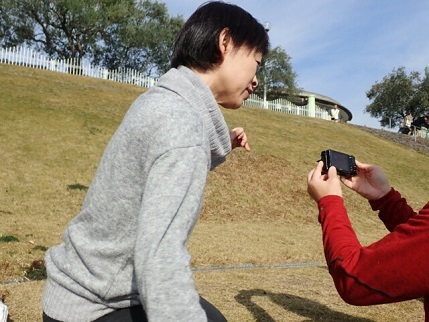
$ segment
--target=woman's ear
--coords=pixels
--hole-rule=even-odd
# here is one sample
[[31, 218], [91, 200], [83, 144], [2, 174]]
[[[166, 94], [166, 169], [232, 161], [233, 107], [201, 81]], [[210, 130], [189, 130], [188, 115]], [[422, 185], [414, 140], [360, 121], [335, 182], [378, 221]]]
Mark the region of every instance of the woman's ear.
[[224, 56], [227, 52], [232, 50], [232, 43], [230, 35], [229, 30], [228, 28], [224, 28], [221, 32], [219, 36], [219, 46], [220, 52], [222, 55], [223, 58]]

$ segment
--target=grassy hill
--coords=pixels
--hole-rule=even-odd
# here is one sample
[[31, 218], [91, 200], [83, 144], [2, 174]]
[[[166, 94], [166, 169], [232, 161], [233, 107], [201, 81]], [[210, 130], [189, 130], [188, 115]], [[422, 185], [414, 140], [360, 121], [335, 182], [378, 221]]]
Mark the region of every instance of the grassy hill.
[[[383, 306], [353, 307], [346, 304], [338, 297], [324, 262], [316, 205], [307, 194], [306, 179], [323, 149], [333, 149], [354, 155], [359, 161], [381, 165], [385, 170], [393, 186], [399, 190], [417, 210], [427, 202], [425, 173], [429, 162], [429, 155], [364, 131], [358, 127], [311, 118], [283, 114], [245, 106], [236, 111], [222, 110], [230, 127], [242, 126], [246, 129], [252, 149], [250, 153], [235, 150], [225, 163], [210, 174], [202, 216], [196, 227], [189, 246], [197, 287], [201, 294], [217, 305], [230, 321], [400, 321], [423, 320], [423, 306], [419, 300]], [[68, 221], [77, 214], [105, 147], [131, 103], [145, 89], [102, 80], [0, 64], [0, 141], [1, 161], [0, 184], [0, 293], [4, 293], [13, 321], [35, 321], [40, 319], [40, 299], [44, 281], [12, 282], [25, 280], [36, 272], [47, 248], [60, 242], [62, 233]], [[370, 244], [386, 234], [386, 230], [364, 200], [345, 188], [344, 195], [351, 219], [362, 244]], [[250, 264], [254, 265], [252, 270], [242, 268]]]

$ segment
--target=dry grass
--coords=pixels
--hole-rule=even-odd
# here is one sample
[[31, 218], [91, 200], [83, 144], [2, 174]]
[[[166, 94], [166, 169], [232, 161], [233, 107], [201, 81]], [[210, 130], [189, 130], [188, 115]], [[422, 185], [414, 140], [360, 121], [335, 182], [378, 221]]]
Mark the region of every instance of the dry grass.
[[[382, 306], [356, 307], [345, 304], [338, 296], [324, 265], [320, 231], [315, 204], [306, 194], [306, 176], [324, 149], [331, 148], [355, 155], [358, 160], [379, 164], [384, 167], [391, 181], [417, 209], [426, 202], [425, 177], [429, 156], [390, 142], [354, 127], [306, 117], [293, 116], [248, 107], [233, 111], [225, 110], [224, 114], [230, 126], [245, 126], [251, 144], [252, 152], [234, 151], [226, 163], [209, 175], [203, 212], [189, 244], [193, 267], [235, 267], [252, 264], [257, 267], [293, 263], [319, 263], [323, 266], [195, 271], [195, 281], [201, 294], [217, 305], [230, 321], [410, 321], [423, 320], [423, 306], [419, 300]], [[0, 237], [13, 236], [19, 241], [0, 242], [0, 294], [5, 294], [13, 321], [40, 321], [40, 299], [44, 281], [9, 284], [5, 282], [23, 279], [32, 264], [43, 258], [45, 248], [60, 242], [62, 233], [68, 221], [77, 214], [105, 146], [132, 101], [142, 92], [141, 88], [105, 81], [0, 64], [0, 79], [2, 86], [0, 93], [0, 150], [2, 154], [0, 177]], [[349, 191], [343, 191], [352, 221], [362, 243], [369, 245], [387, 232], [365, 201]]]

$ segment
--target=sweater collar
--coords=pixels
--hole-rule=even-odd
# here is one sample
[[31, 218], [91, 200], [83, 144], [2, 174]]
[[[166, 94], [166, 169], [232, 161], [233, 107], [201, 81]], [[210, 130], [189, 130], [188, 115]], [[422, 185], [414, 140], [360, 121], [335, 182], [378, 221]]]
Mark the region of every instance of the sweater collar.
[[172, 68], [167, 73], [170, 77], [161, 78], [158, 84], [174, 91], [188, 101], [191, 105], [201, 116], [209, 137], [212, 160], [225, 157], [231, 152], [231, 142], [229, 130], [219, 106], [216, 101], [208, 85], [197, 75], [190, 69], [184, 66], [180, 66], [176, 69]]

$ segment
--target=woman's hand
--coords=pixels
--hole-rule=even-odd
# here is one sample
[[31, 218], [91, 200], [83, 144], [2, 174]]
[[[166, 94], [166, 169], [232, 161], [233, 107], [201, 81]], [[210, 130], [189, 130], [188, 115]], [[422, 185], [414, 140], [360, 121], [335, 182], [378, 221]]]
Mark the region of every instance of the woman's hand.
[[247, 136], [243, 128], [239, 127], [235, 128], [230, 131], [230, 134], [232, 149], [234, 149], [238, 147], [243, 147], [246, 151], [250, 152], [250, 147], [248, 143]]

